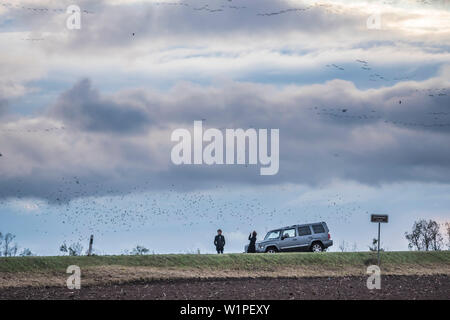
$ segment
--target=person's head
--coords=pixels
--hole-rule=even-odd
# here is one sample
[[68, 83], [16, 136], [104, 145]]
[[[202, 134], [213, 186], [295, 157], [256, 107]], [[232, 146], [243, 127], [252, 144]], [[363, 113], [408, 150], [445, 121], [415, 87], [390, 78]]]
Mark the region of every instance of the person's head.
[[218, 235], [221, 235], [222, 234], [222, 230], [220, 229], [217, 230]]
[[255, 231], [254, 230], [252, 234], [254, 238], [255, 237], [257, 236], [257, 232]]

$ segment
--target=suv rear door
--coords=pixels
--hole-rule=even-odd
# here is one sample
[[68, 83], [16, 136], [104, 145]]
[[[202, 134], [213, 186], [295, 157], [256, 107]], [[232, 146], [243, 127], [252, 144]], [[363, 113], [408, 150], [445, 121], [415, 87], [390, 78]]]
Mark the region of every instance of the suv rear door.
[[305, 226], [300, 226], [297, 228], [298, 234], [299, 249], [300, 250], [307, 250], [309, 247], [312, 241], [312, 233], [311, 229], [309, 225], [303, 225]]
[[313, 230], [313, 240], [318, 240], [323, 241], [328, 240], [328, 228], [321, 223], [315, 223], [317, 224], [312, 224], [311, 226]]

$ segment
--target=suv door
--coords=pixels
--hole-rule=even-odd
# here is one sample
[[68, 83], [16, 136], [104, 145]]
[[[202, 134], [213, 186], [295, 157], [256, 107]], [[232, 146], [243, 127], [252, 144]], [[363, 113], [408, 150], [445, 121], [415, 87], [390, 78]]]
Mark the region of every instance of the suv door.
[[298, 246], [298, 240], [296, 236], [296, 229], [294, 228], [287, 228], [289, 229], [285, 229], [282, 231], [282, 235], [279, 242], [279, 246], [282, 251], [295, 251]]
[[311, 229], [309, 225], [304, 225], [306, 226], [299, 226], [297, 231], [298, 233], [299, 250], [302, 251], [307, 251], [312, 241], [312, 233]]
[[313, 236], [313, 240], [325, 241], [328, 240], [328, 234], [326, 231], [324, 226], [320, 223], [319, 224], [315, 224], [311, 225], [312, 228], [314, 233]]

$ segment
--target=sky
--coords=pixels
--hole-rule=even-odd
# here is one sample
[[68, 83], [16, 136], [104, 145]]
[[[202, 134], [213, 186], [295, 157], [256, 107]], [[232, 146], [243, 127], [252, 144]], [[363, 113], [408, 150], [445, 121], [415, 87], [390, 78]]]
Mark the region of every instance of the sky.
[[[268, 230], [288, 225], [326, 221], [335, 244], [329, 250], [338, 252], [343, 242], [348, 250], [366, 250], [377, 233], [377, 225], [370, 222], [370, 214], [389, 214], [390, 222], [382, 227], [382, 245], [389, 250], [409, 250], [404, 235], [418, 219], [433, 219], [442, 224], [450, 220], [450, 1], [315, 1], [287, 0], [137, 1], [113, 0], [94, 1], [0, 0], [0, 233], [13, 232], [20, 247], [41, 255], [57, 255], [60, 244], [79, 242], [86, 248], [90, 234], [94, 234], [94, 248], [98, 254], [121, 254], [139, 244], [156, 253], [212, 253], [214, 232], [221, 227], [227, 240], [225, 252], [242, 252], [250, 231], [256, 230], [260, 240]], [[279, 171], [276, 175], [260, 176], [258, 165], [174, 165], [171, 160], [171, 133], [180, 127], [192, 131], [195, 120], [202, 120], [205, 129], [279, 129]], [[80, 8], [80, 29], [68, 29], [66, 8], [75, 4]]]

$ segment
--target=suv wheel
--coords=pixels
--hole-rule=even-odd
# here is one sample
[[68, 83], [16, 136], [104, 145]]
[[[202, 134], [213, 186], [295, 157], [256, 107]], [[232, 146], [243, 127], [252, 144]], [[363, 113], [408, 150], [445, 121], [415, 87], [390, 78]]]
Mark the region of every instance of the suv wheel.
[[266, 249], [266, 253], [276, 253], [279, 251], [274, 247], [270, 247]]
[[314, 252], [321, 252], [323, 251], [323, 247], [321, 243], [320, 242], [316, 242], [311, 245], [311, 251]]

